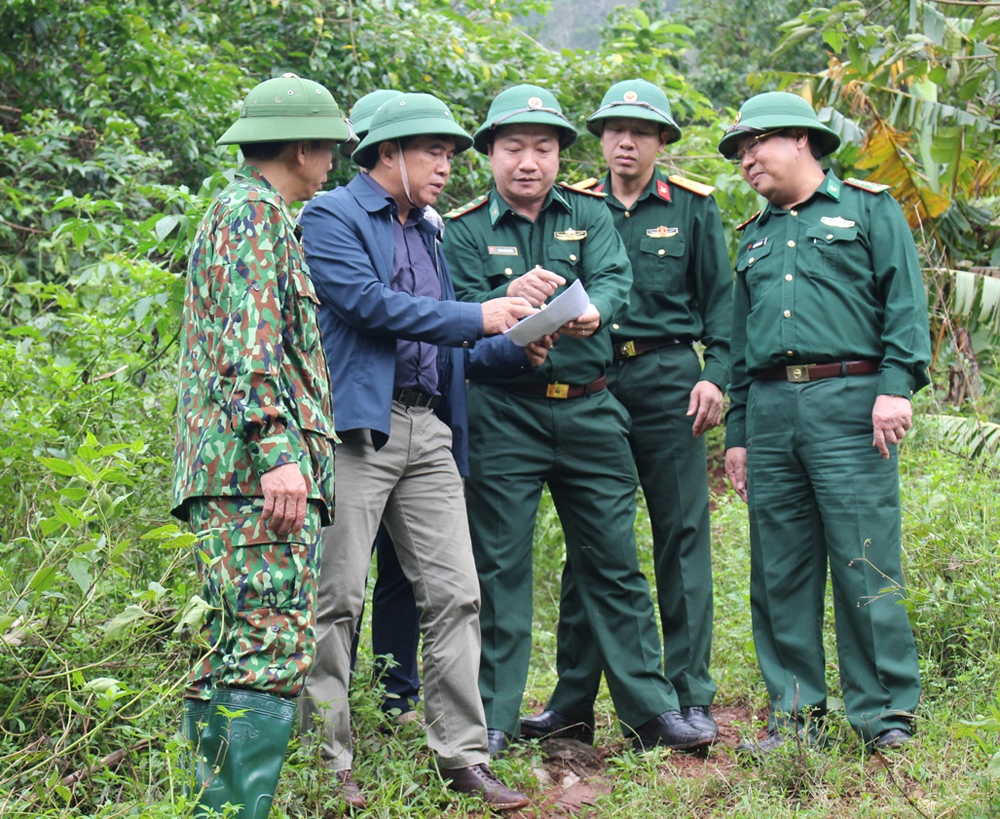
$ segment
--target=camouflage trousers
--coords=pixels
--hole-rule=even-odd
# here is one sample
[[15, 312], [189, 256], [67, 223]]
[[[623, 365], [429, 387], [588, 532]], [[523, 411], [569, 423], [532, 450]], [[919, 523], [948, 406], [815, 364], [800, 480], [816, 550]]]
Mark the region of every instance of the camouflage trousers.
[[302, 531], [282, 536], [267, 529], [260, 519], [264, 499], [205, 498], [190, 502], [190, 525], [200, 539], [195, 549], [202, 596], [211, 607], [202, 629], [185, 697], [208, 701], [215, 686], [246, 688], [281, 697], [297, 697], [313, 664], [315, 645], [315, 615], [321, 523], [320, 509], [310, 501]]

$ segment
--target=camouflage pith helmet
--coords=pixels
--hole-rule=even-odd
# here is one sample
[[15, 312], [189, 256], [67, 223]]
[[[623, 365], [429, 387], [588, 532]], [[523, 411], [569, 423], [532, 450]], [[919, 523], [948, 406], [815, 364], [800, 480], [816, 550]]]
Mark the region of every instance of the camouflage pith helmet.
[[259, 84], [249, 92], [241, 107], [239, 119], [216, 142], [221, 145], [322, 139], [342, 142], [351, 139], [351, 129], [331, 93], [320, 84], [289, 73]]
[[756, 135], [785, 128], [805, 128], [815, 132], [823, 156], [833, 153], [840, 145], [840, 137], [829, 128], [821, 123], [811, 105], [802, 97], [786, 92], [771, 92], [753, 96], [743, 104], [733, 124], [719, 143], [718, 149], [727, 159], [734, 157], [742, 138], [748, 135]]
[[377, 157], [378, 147], [382, 142], [420, 135], [442, 135], [454, 138], [457, 154], [472, 146], [472, 139], [457, 122], [446, 104], [430, 94], [418, 93], [405, 93], [392, 98], [380, 105], [370, 120], [368, 133], [353, 153], [352, 160], [363, 167], [372, 167]]
[[372, 117], [380, 106], [385, 102], [402, 94], [400, 91], [388, 89], [379, 89], [363, 96], [357, 100], [350, 112], [350, 120], [356, 139], [338, 146], [338, 151], [343, 158], [349, 159], [360, 142], [367, 135]]
[[601, 136], [605, 120], [613, 118], [629, 118], [652, 121], [659, 125], [661, 133], [667, 132], [667, 144], [678, 141], [681, 137], [681, 130], [671, 115], [669, 102], [664, 92], [654, 84], [641, 79], [621, 81], [612, 86], [605, 95], [598, 110], [587, 119], [586, 128], [597, 137]]
[[474, 147], [479, 153], [488, 154], [488, 148], [497, 129], [503, 126], [517, 124], [540, 124], [554, 126], [559, 132], [560, 151], [575, 143], [577, 131], [565, 116], [559, 103], [553, 94], [536, 85], [522, 84], [504, 90], [492, 101], [486, 121], [474, 134]]

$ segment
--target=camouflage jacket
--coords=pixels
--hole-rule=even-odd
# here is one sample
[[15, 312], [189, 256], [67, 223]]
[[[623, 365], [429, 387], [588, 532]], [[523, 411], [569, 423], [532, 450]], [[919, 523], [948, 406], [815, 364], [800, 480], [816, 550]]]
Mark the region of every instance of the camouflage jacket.
[[179, 381], [178, 422], [172, 513], [187, 520], [186, 502], [193, 497], [262, 497], [259, 475], [270, 469], [297, 461], [306, 480], [309, 499], [321, 502], [324, 524], [330, 522], [334, 506], [333, 413], [328, 371], [317, 318], [317, 299], [292, 218], [283, 200], [256, 168], [245, 166], [209, 208], [196, 235], [188, 269], [182, 327]]

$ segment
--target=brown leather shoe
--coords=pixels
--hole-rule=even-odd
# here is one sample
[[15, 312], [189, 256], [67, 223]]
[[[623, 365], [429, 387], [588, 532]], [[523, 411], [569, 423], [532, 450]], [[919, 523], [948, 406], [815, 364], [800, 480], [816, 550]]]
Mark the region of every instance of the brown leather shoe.
[[336, 792], [343, 797], [346, 805], [350, 808], [357, 808], [362, 809], [366, 807], [366, 800], [360, 789], [354, 780], [350, 769], [345, 770], [336, 771], [334, 775], [337, 782]]
[[519, 809], [528, 806], [529, 800], [526, 796], [507, 787], [497, 778], [485, 763], [456, 769], [439, 769], [443, 779], [448, 780], [449, 789], [462, 793], [479, 794], [490, 807], [499, 811]]

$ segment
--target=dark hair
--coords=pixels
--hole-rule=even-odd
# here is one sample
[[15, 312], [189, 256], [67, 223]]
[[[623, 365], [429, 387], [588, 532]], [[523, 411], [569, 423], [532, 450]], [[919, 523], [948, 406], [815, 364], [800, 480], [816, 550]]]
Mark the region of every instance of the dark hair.
[[289, 145], [305, 141], [309, 150], [315, 150], [322, 144], [322, 140], [311, 139], [313, 140], [296, 140], [261, 142], [243, 144], [239, 146], [245, 160], [262, 161], [271, 161], [277, 159]]
[[814, 159], [819, 160], [824, 156], [820, 140], [820, 135], [812, 129], [804, 128], [793, 128], [788, 131], [797, 138], [804, 132], [807, 137], [810, 152]]

